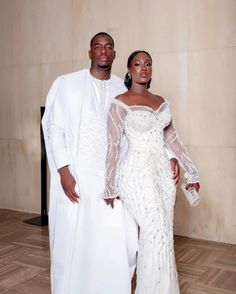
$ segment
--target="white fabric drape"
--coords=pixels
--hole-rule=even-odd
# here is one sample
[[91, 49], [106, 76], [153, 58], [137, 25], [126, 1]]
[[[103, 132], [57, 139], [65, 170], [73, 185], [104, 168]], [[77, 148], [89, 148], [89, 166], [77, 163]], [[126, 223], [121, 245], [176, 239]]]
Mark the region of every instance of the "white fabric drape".
[[[84, 70], [59, 77], [54, 83], [49, 92], [46, 103], [46, 110], [42, 121], [49, 165], [51, 174], [49, 216], [51, 275], [52, 294], [130, 294], [130, 282], [136, 261], [137, 241], [137, 226], [120, 201], [116, 201], [114, 210], [107, 206], [101, 196], [104, 190], [105, 182], [105, 164], [107, 147], [106, 132], [106, 120], [111, 101], [116, 96], [125, 91], [122, 80], [115, 76], [107, 81], [101, 81], [94, 78], [90, 75], [89, 70]], [[57, 169], [67, 164], [76, 181], [76, 189], [81, 198], [79, 204], [73, 204], [66, 196], [61, 186]]]

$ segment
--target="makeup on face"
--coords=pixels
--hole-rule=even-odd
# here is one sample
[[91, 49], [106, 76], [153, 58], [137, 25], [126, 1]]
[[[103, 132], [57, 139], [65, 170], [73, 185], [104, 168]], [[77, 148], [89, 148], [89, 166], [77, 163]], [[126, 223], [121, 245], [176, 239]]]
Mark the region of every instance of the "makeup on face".
[[133, 80], [138, 78], [150, 80], [152, 73], [152, 62], [148, 55], [144, 53], [138, 53], [131, 62], [131, 64], [129, 70], [132, 76], [132, 78]]

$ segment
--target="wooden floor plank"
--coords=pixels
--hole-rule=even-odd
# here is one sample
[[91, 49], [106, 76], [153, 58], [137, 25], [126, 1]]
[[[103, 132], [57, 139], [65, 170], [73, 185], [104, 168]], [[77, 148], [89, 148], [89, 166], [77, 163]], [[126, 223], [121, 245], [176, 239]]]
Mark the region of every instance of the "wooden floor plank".
[[[36, 215], [0, 209], [0, 294], [50, 294], [50, 266], [49, 251], [48, 228], [23, 223], [24, 220], [34, 217]], [[234, 245], [220, 243], [203, 240], [198, 240], [179, 236], [175, 236], [175, 251], [180, 284], [181, 294], [236, 294], [236, 246]], [[133, 290], [135, 286], [135, 279], [133, 279]]]

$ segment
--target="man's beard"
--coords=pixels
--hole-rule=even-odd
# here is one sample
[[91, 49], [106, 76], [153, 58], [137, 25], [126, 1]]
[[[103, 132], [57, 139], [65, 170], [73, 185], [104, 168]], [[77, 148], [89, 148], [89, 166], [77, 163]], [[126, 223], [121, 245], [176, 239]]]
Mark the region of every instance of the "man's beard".
[[104, 65], [102, 65], [98, 64], [98, 68], [105, 71], [111, 70], [111, 65], [110, 64]]

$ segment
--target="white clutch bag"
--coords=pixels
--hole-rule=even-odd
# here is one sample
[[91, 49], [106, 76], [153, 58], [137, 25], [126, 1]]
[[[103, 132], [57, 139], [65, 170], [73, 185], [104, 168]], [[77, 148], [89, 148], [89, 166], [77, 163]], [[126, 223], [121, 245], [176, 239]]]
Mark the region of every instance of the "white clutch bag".
[[181, 186], [181, 190], [182, 189], [184, 193], [186, 198], [191, 206], [197, 206], [199, 204], [200, 200], [200, 198], [198, 193], [194, 188], [187, 190], [186, 187], [188, 185], [185, 181]]

